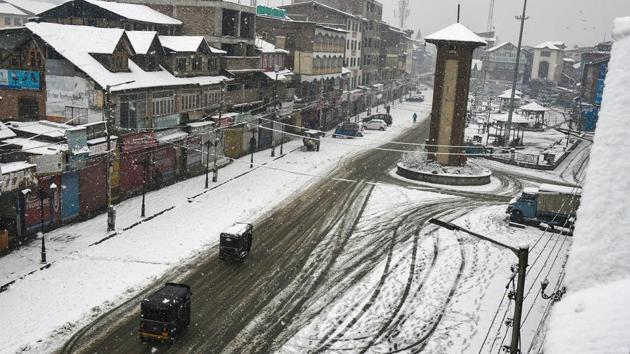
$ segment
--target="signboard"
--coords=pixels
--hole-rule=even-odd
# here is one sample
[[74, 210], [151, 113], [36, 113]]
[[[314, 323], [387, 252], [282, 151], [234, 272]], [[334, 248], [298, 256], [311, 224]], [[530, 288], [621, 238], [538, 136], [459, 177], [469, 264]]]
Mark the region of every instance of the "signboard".
[[179, 125], [180, 119], [180, 114], [178, 113], [177, 113], [169, 115], [156, 117], [154, 119], [155, 128], [171, 128]]
[[36, 71], [16, 70], [4, 69], [0, 69], [0, 87], [7, 87], [11, 89], [39, 90], [40, 86], [40, 74]]
[[137, 151], [147, 148], [154, 147], [158, 145], [154, 132], [142, 132], [144, 133], [133, 134], [127, 135], [122, 137], [122, 151], [126, 153]]
[[257, 8], [257, 15], [262, 16], [260, 15], [266, 16], [283, 19], [286, 17], [286, 10], [262, 5], [258, 5]]

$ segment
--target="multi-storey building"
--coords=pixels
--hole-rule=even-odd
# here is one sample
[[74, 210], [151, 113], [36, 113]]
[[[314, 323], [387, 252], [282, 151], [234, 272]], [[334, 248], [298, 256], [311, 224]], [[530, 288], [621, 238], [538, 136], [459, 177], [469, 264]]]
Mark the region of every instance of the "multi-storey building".
[[28, 13], [8, 3], [0, 3], [0, 28], [9, 27], [21, 26], [25, 22], [26, 22], [28, 17]]
[[297, 94], [302, 102], [318, 102], [309, 115], [309, 111], [303, 112], [304, 117], [302, 125], [317, 128], [329, 128], [336, 122], [338, 117], [336, 114], [341, 96], [341, 90], [347, 86], [347, 73], [344, 69], [344, 58], [348, 31], [337, 28], [304, 21], [292, 21], [260, 15], [257, 20], [257, 27], [258, 35], [266, 41], [289, 51], [287, 67], [292, 68], [295, 78], [299, 85]]
[[41, 47], [35, 43], [30, 32], [23, 27], [2, 29], [0, 33], [2, 43], [0, 51], [0, 120], [15, 120], [24, 121], [44, 119], [46, 114], [45, 106], [46, 90], [45, 80], [46, 74], [44, 63], [44, 53]]
[[243, 5], [236, 2], [217, 0], [204, 1], [188, 0], [125, 0], [130, 3], [144, 4], [168, 16], [174, 17], [182, 21], [182, 34], [204, 36], [210, 45], [226, 51], [224, 68], [228, 70], [240, 70], [257, 68], [260, 58], [255, 45], [256, 7]]
[[[217, 74], [218, 70], [212, 63], [216, 61], [216, 56], [201, 37], [195, 46], [196, 37], [164, 37], [165, 41], [172, 49], [164, 49], [156, 32], [127, 32], [122, 29], [29, 22], [25, 25], [45, 49], [46, 87], [47, 98], [46, 103], [47, 116], [50, 120], [80, 124], [102, 121], [109, 114], [117, 127], [128, 129], [165, 129], [175, 127], [185, 122], [201, 118], [203, 114], [211, 111], [218, 103], [221, 85], [226, 78]], [[175, 63], [174, 74], [164, 69]], [[186, 57], [186, 62], [179, 61], [180, 57]]]
[[[373, 0], [358, 0], [354, 1], [342, 0], [318, 0], [319, 2], [334, 8], [360, 17], [367, 20], [363, 23], [361, 53], [362, 57], [361, 61], [362, 79], [363, 84], [372, 84], [378, 81], [378, 66], [380, 58], [381, 34], [381, 29], [383, 6], [380, 2]], [[309, 2], [309, 0], [294, 0], [294, 3], [298, 3]]]
[[[514, 78], [514, 71], [516, 64], [517, 46], [509, 42], [505, 42], [487, 49], [485, 55], [482, 56], [484, 59], [483, 67], [486, 72], [486, 81], [499, 83], [504, 82], [511, 82]], [[518, 76], [517, 81], [522, 82], [525, 71], [526, 63], [526, 59], [523, 53], [522, 49], [519, 63]]]
[[39, 21], [64, 24], [93, 26], [97, 27], [112, 28], [121, 28], [127, 30], [143, 30], [154, 31], [164, 35], [181, 33], [182, 25], [182, 21], [163, 14], [147, 6], [135, 4], [111, 2], [99, 0], [72, 0], [43, 12], [38, 15]]
[[354, 89], [358, 86], [363, 84], [361, 67], [362, 57], [362, 43], [363, 35], [362, 30], [367, 24], [367, 20], [359, 16], [338, 9], [317, 1], [308, 1], [287, 5], [280, 7], [286, 10], [289, 17], [294, 20], [310, 21], [345, 29], [348, 31], [348, 37], [346, 43], [344, 66], [350, 70], [349, 83], [350, 89]]
[[534, 80], [542, 80], [558, 84], [560, 80], [563, 68], [564, 49], [565, 50], [566, 46], [563, 42], [553, 41], [547, 41], [549, 42], [544, 42], [534, 47], [534, 52], [531, 78]]

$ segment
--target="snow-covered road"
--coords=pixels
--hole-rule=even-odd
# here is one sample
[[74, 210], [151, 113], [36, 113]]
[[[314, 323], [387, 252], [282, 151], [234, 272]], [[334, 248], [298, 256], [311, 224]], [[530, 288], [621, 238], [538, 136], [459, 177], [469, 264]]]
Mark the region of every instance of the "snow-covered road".
[[[509, 252], [426, 224], [430, 217], [441, 217], [513, 245], [527, 241], [533, 244], [526, 307], [528, 311], [522, 341], [529, 344], [548, 305], [538, 297], [537, 284], [546, 275], [554, 285], [571, 240], [554, 234], [543, 234], [535, 228], [519, 229], [507, 228], [504, 211], [507, 198], [529, 183], [526, 174], [511, 175], [509, 167], [499, 172], [490, 189], [451, 190], [429, 185], [417, 185], [388, 176], [400, 153], [369, 149], [406, 134], [409, 141], [423, 141], [428, 125], [423, 120], [411, 131], [413, 111], [424, 117], [429, 113], [429, 104], [398, 104], [393, 108], [394, 124], [387, 132], [367, 132], [365, 139], [345, 140], [325, 138], [320, 153], [301, 152], [299, 140], [285, 145], [285, 157], [273, 160], [266, 150], [255, 155], [256, 168], [250, 171], [248, 156], [219, 171], [219, 182], [231, 181], [201, 195], [204, 177], [191, 179], [147, 195], [148, 215], [168, 210], [154, 219], [127, 230], [121, 229], [139, 221], [140, 197], [118, 205], [118, 233], [108, 240], [103, 216], [46, 234], [52, 266], [19, 280], [0, 296], [0, 310], [6, 320], [0, 323], [0, 352], [51, 352], [73, 337], [63, 351], [136, 352], [142, 347], [135, 335], [137, 299], [159, 281], [188, 279], [194, 286], [196, 322], [179, 346], [146, 348], [140, 351], [201, 352], [279, 352], [286, 353], [351, 351], [356, 352], [477, 352], [479, 347], [498, 349], [506, 329], [503, 322], [510, 300], [501, 301], [514, 259]], [[258, 221], [259, 248], [244, 268], [234, 268], [218, 264], [213, 250], [221, 230], [236, 221]], [[39, 267], [36, 243], [3, 258], [0, 279], [8, 282]], [[544, 174], [545, 179], [558, 178], [552, 174]], [[327, 178], [334, 169], [336, 180]]]

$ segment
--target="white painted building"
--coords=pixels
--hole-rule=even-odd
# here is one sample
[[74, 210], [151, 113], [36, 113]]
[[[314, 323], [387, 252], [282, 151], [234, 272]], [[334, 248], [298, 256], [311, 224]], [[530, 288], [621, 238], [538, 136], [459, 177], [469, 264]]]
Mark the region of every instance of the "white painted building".
[[564, 51], [566, 49], [566, 45], [562, 42], [554, 41], [547, 41], [549, 42], [544, 42], [534, 47], [534, 54], [531, 77], [532, 80], [546, 80], [558, 84], [562, 75]]
[[362, 28], [364, 20], [357, 16], [355, 17], [348, 17], [347, 28], [346, 28], [349, 32], [346, 40], [345, 67], [350, 70], [349, 83], [349, 89], [355, 89], [357, 86], [362, 85], [361, 55], [362, 35]]

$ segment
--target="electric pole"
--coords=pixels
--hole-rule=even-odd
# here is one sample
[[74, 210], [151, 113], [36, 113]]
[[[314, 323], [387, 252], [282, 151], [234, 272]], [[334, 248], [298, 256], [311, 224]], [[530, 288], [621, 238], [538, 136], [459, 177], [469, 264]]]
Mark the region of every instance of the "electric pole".
[[522, 16], [515, 18], [521, 21], [520, 26], [520, 30], [518, 44], [517, 48], [516, 61], [514, 71], [514, 75], [512, 85], [511, 95], [509, 103], [509, 107], [508, 118], [506, 124], [505, 137], [505, 146], [509, 145], [510, 132], [511, 128], [514, 109], [514, 100], [515, 96], [516, 86], [518, 79], [519, 68], [524, 27], [525, 21], [529, 18], [526, 15], [527, 0], [524, 1]]
[[523, 304], [526, 272], [528, 264], [529, 245], [522, 245], [518, 247], [513, 247], [466, 229], [454, 224], [436, 219], [430, 219], [429, 222], [440, 227], [453, 231], [460, 231], [503, 248], [511, 250], [518, 257], [517, 284], [516, 293], [514, 297], [515, 303], [512, 324], [512, 331], [511, 344], [509, 350], [509, 354], [516, 354], [520, 353], [519, 347]]
[[124, 82], [113, 85], [108, 85], [105, 87], [104, 118], [106, 126], [106, 145], [107, 149], [106, 176], [107, 210], [107, 231], [115, 231], [115, 210], [112, 204], [111, 178], [112, 174], [112, 157], [111, 136], [111, 132], [113, 128], [111, 100], [111, 88], [135, 82], [135, 80]]
[[410, 0], [399, 0], [398, 5], [398, 10], [394, 11], [399, 20], [399, 27], [402, 31], [410, 14]]

